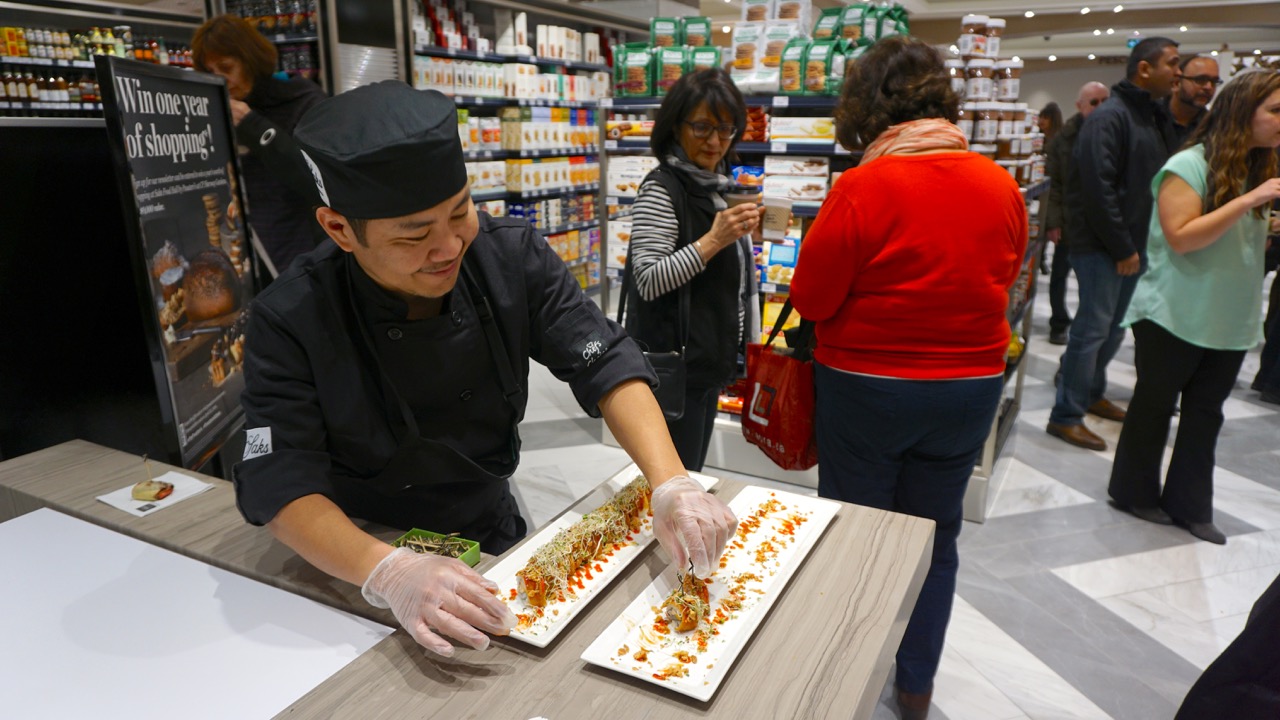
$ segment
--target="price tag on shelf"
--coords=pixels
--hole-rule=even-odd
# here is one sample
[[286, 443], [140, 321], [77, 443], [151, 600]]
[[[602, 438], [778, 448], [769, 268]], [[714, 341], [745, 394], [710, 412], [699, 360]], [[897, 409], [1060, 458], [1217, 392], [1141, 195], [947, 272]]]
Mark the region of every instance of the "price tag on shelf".
[[853, 153], [851, 151], [838, 143], [835, 143], [833, 149], [833, 153], [839, 155], [850, 155]]
[[599, 106], [603, 108], [611, 108], [613, 105], [611, 97], [607, 97], [599, 99]]
[[0, 101], [0, 109], [4, 109], [5, 110], [10, 109], [10, 103], [6, 101]]
[[761, 286], [761, 291], [765, 293], [775, 293], [777, 290], [777, 285], [772, 283], [763, 283]]
[[774, 153], [785, 153], [788, 151], [788, 147], [787, 143], [783, 142], [772, 142], [770, 145], [770, 151]]
[[453, 47], [449, 47], [445, 50], [447, 55], [452, 57], [457, 55], [457, 49]]
[[273, 41], [278, 43], [287, 41], [287, 36], [283, 34], [277, 34], [272, 37]]
[[773, 108], [785, 108], [789, 107], [789, 97], [780, 95], [773, 97], [772, 104]]
[[616, 205], [620, 204], [619, 198], [614, 196], [606, 196], [606, 205]]
[[605, 146], [606, 150], [614, 150], [618, 149], [618, 141], [614, 140], [605, 140]]

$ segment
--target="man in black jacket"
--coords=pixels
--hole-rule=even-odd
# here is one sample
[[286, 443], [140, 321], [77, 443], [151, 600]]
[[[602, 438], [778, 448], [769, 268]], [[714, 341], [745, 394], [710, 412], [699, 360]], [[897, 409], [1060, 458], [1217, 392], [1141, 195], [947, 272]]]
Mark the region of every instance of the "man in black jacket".
[[1161, 100], [1170, 95], [1179, 76], [1178, 44], [1167, 38], [1155, 37], [1141, 41], [1131, 53], [1125, 79], [1112, 88], [1112, 95], [1083, 124], [1066, 184], [1066, 207], [1081, 209], [1066, 218], [1070, 257], [1079, 285], [1079, 303], [1062, 362], [1062, 376], [1046, 432], [1071, 444], [1091, 450], [1105, 450], [1106, 443], [1082, 423], [1086, 411], [1109, 420], [1123, 421], [1125, 411], [1105, 399], [1106, 367], [1123, 341], [1124, 329], [1120, 326], [1145, 262], [1145, 248], [1154, 201], [1149, 183], [1178, 145], [1171, 118]]
[[[1068, 168], [1075, 164], [1072, 157], [1083, 121], [1110, 96], [1110, 90], [1103, 83], [1092, 81], [1081, 87], [1076, 102], [1077, 113], [1068, 120], [1046, 148], [1046, 172], [1050, 180], [1046, 219], [1046, 236], [1049, 242], [1055, 245], [1049, 288], [1051, 310], [1049, 343], [1064, 346], [1067, 342], [1067, 332], [1072, 320], [1065, 299], [1068, 276], [1071, 270], [1069, 258], [1069, 237], [1063, 236], [1065, 184]], [[1070, 212], [1079, 213], [1079, 208], [1072, 207]]]

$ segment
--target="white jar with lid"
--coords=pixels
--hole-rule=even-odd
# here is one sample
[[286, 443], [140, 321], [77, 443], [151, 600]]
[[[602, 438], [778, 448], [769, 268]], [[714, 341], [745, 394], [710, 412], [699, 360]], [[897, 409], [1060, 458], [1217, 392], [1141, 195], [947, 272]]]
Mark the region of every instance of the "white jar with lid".
[[957, 44], [961, 57], [966, 60], [976, 57], [982, 57], [986, 55], [987, 27], [988, 17], [983, 15], [967, 15], [962, 18], [962, 33], [959, 38]]
[[974, 126], [974, 143], [995, 145], [999, 133], [1000, 113], [1002, 104], [994, 102], [977, 102]]
[[997, 87], [996, 94], [997, 99], [1003, 101], [1016, 101], [1020, 94], [1020, 79], [1024, 65], [1020, 60], [997, 61], [994, 67], [994, 75]]
[[945, 71], [950, 80], [952, 90], [962, 97], [965, 97], [967, 78], [967, 73], [964, 60], [956, 59], [949, 59], [944, 62]]
[[974, 130], [978, 107], [978, 103], [974, 102], [966, 102], [961, 105], [957, 125], [961, 131], [968, 140], [972, 141], [974, 137]]
[[988, 59], [978, 58], [969, 61], [966, 66], [966, 96], [971, 99], [978, 100], [987, 100], [992, 97], [994, 89], [993, 76], [995, 61]]
[[1001, 38], [1006, 27], [1006, 20], [998, 18], [988, 18], [986, 30], [986, 36], [985, 51], [986, 57], [993, 58], [998, 58], [1000, 54]]
[[1015, 104], [1013, 103], [997, 102], [1000, 108], [999, 113], [999, 119], [998, 134], [1008, 136], [1013, 136], [1019, 132], [1019, 124], [1016, 119]]

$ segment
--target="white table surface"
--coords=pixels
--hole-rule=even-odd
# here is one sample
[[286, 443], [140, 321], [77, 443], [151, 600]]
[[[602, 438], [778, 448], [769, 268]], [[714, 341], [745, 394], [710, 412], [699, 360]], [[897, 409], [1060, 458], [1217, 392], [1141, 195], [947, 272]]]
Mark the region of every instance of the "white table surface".
[[393, 629], [44, 508], [0, 524], [0, 716], [36, 720], [44, 718], [184, 718], [270, 718], [390, 634]]

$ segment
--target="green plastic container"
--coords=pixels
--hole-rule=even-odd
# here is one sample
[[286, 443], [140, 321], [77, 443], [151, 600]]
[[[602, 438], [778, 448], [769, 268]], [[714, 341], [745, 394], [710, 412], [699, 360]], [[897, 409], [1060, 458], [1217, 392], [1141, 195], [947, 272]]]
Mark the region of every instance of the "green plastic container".
[[[404, 534], [391, 543], [394, 548], [404, 546], [405, 542], [411, 539], [421, 538], [421, 539], [442, 541], [449, 536], [440, 533], [414, 528]], [[481, 560], [481, 550], [478, 542], [463, 538], [455, 538], [466, 545], [467, 549], [457, 558], [471, 567], [475, 567]]]

